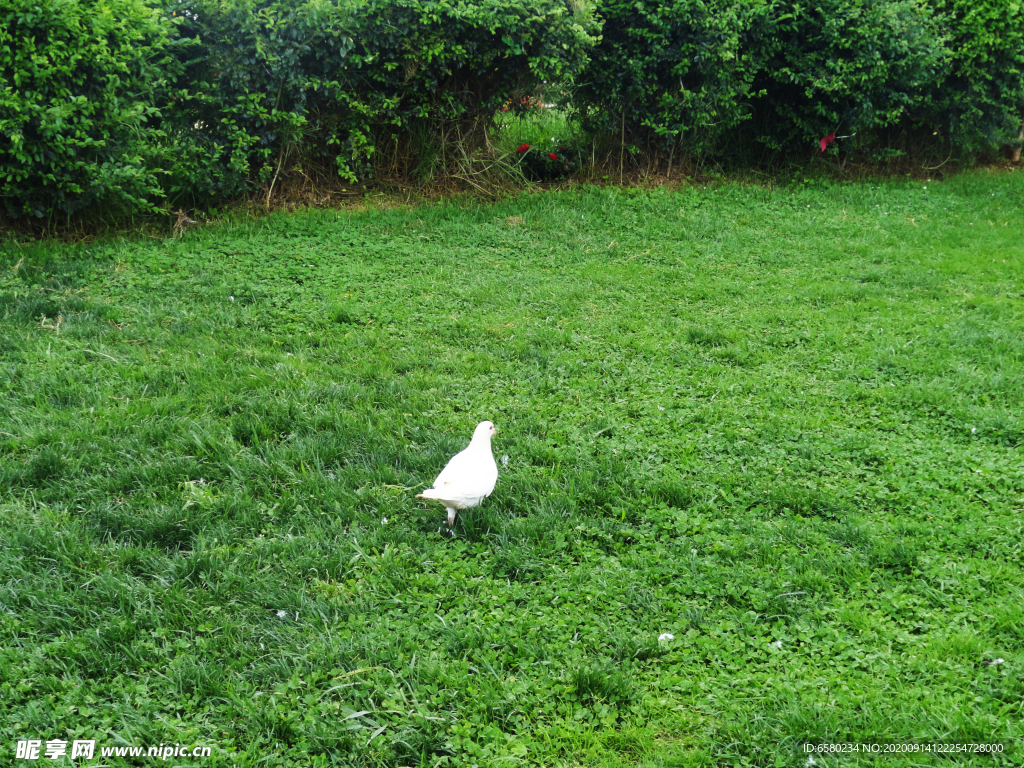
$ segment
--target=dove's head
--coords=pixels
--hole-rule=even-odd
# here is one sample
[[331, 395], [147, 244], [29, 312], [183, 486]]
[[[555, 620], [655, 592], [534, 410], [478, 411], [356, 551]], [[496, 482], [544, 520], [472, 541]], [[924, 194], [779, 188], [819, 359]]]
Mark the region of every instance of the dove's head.
[[497, 431], [493, 423], [489, 421], [482, 421], [476, 426], [473, 436], [473, 441], [483, 440], [490, 441], [490, 439]]

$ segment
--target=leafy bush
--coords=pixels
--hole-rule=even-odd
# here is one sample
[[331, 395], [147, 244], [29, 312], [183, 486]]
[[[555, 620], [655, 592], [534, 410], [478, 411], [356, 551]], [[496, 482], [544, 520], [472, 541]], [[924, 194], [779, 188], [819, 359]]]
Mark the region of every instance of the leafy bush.
[[483, 143], [498, 111], [513, 97], [513, 104], [534, 93], [545, 82], [572, 79], [580, 70], [595, 43], [598, 26], [590, 6], [581, 0], [486, 0], [482, 2], [435, 3], [430, 0], [371, 0], [359, 10], [357, 43], [347, 75], [348, 86], [353, 92], [378, 94], [386, 106], [385, 119], [378, 122], [377, 142], [389, 147], [391, 167], [423, 177], [452, 162], [456, 142], [460, 147], [457, 156], [468, 155]]
[[670, 2], [607, 0], [598, 6], [604, 22], [603, 36], [576, 90], [574, 105], [586, 129], [658, 155], [679, 148], [690, 154], [721, 150], [726, 139], [742, 134], [778, 151], [811, 146], [833, 131], [859, 135], [856, 143], [880, 156], [897, 149], [891, 146], [897, 134], [926, 129], [967, 150], [1014, 140], [1024, 113], [1024, 10], [1019, 2], [955, 0], [824, 0], [809, 6], [786, 0], [677, 0]]
[[[543, 105], [546, 83], [565, 87], [584, 129], [661, 157], [719, 152], [730, 137], [751, 135], [772, 150], [810, 146], [831, 132], [856, 133], [862, 149], [869, 138], [878, 157], [892, 151], [892, 132], [919, 131], [972, 151], [1016, 140], [1024, 111], [1024, 7], [1016, 0], [822, 0], [809, 7], [790, 0], [601, 0], [598, 17], [588, 0], [457, 0], [174, 0], [156, 9], [143, 0], [0, 0], [0, 210], [9, 216], [71, 214], [84, 209], [137, 210], [160, 202], [189, 205], [262, 188], [268, 197], [288, 173], [353, 180], [383, 173], [419, 178], [475, 162], [477, 150], [488, 145], [496, 116], [522, 115]], [[573, 143], [548, 147], [522, 151], [519, 165], [530, 180], [557, 180], [579, 168], [581, 154]]]
[[101, 204], [130, 211], [147, 205], [159, 191], [151, 162], [157, 136], [158, 102], [178, 64], [170, 54], [172, 23], [139, 0], [4, 0], [0, 5], [0, 166], [0, 195], [6, 215], [13, 217], [28, 214], [41, 217], [58, 210], [68, 216], [80, 209]]
[[357, 126], [360, 117], [375, 110], [357, 102], [340, 82], [353, 43], [350, 8], [329, 0], [307, 0], [297, 3], [261, 0], [184, 0], [172, 11], [182, 20], [181, 35], [198, 41], [196, 46], [183, 50], [187, 95], [177, 103], [173, 116], [175, 143], [180, 148], [168, 190], [171, 199], [237, 195], [255, 182], [271, 188], [281, 171], [318, 142], [334, 147], [338, 170], [350, 176], [363, 146]]
[[178, 105], [176, 124], [182, 148], [171, 196], [197, 193], [232, 195], [255, 183], [269, 189], [283, 172], [308, 165], [353, 179], [373, 175], [373, 166], [426, 176], [452, 159], [455, 142], [466, 155], [483, 141], [495, 115], [511, 96], [534, 90], [543, 80], [575, 74], [595, 40], [596, 25], [587, 6], [564, 0], [497, 0], [449, 5], [419, 0], [306, 0], [298, 5], [266, 0], [185, 0], [176, 11], [185, 18], [183, 35], [199, 39], [198, 57], [185, 62], [190, 96]]
[[519, 157], [519, 165], [526, 177], [533, 181], [553, 181], [566, 178], [579, 168], [581, 155], [578, 147], [570, 144], [554, 142], [550, 147], [534, 146], [525, 143], [516, 149]]
[[676, 0], [666, 3], [647, 0], [606, 0], [599, 9], [605, 23], [601, 40], [575, 94], [575, 106], [588, 130], [618, 136], [624, 134], [627, 141], [665, 151], [680, 141], [688, 151], [699, 151], [713, 146], [720, 133], [748, 117], [744, 102], [750, 95], [755, 72], [746, 42], [756, 18], [764, 13], [766, 0]]
[[1006, 0], [930, 0], [936, 14], [941, 14], [949, 36], [952, 55], [946, 76], [937, 86], [933, 96], [935, 125], [946, 130], [953, 145], [966, 149], [980, 149], [1016, 139], [1024, 113], [1024, 5]]
[[775, 1], [766, 16], [753, 55], [760, 69], [753, 88], [760, 93], [753, 103], [757, 116], [758, 139], [773, 148], [793, 147], [794, 141], [811, 145], [825, 135], [840, 128], [844, 133], [864, 132], [918, 119], [927, 111], [927, 97], [948, 56], [939, 23], [918, 0], [822, 0], [811, 7], [785, 0]]

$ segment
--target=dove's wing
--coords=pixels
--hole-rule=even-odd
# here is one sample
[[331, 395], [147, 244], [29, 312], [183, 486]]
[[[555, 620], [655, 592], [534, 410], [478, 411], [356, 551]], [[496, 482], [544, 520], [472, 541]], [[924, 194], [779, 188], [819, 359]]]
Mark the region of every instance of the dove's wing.
[[456, 455], [442, 471], [433, 484], [433, 488], [440, 490], [455, 491], [460, 495], [482, 497], [488, 496], [494, 489], [498, 475], [496, 463], [491, 455], [482, 455], [477, 452], [471, 453], [467, 451]]
[[440, 488], [447, 483], [451, 483], [460, 482], [470, 475], [473, 469], [473, 457], [468, 448], [462, 451], [451, 458], [448, 463], [442, 470], [433, 483], [433, 488]]

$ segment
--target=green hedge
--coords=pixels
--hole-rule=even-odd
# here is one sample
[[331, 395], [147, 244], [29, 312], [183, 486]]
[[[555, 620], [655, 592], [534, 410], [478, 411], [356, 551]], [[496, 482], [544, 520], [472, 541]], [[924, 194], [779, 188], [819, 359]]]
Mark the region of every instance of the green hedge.
[[743, 122], [754, 117], [756, 139], [775, 149], [805, 146], [840, 127], [845, 132], [870, 131], [916, 116], [947, 56], [940, 21], [916, 0], [819, 0], [813, 4], [773, 0], [676, 0], [667, 3], [650, 0], [606, 0], [599, 6], [605, 33], [577, 92], [577, 106], [587, 127], [622, 136], [644, 148], [666, 149], [676, 144], [686, 153], [714, 151]]
[[739, 137], [747, 147], [751, 138], [776, 151], [811, 149], [831, 131], [859, 135], [848, 147], [872, 148], [879, 156], [895, 148], [883, 146], [891, 137], [915, 132], [937, 137], [961, 152], [989, 149], [1015, 139], [1024, 110], [1024, 8], [1019, 0], [817, 0], [811, 4], [789, 0], [605, 0], [597, 7], [604, 24], [602, 40], [580, 78], [574, 104], [586, 129], [658, 154], [677, 149], [689, 154], [722, 151], [724, 144]]
[[917, 0], [818, 0], [813, 4], [775, 0], [766, 18], [764, 33], [756, 42], [753, 56], [761, 68], [754, 87], [761, 93], [752, 105], [757, 119], [757, 139], [777, 150], [803, 145], [812, 149], [820, 138], [837, 130], [844, 134], [860, 134], [924, 119], [930, 110], [929, 95], [948, 58], [941, 22]]
[[602, 38], [576, 88], [573, 103], [588, 131], [624, 137], [635, 146], [669, 151], [680, 142], [690, 152], [712, 149], [722, 134], [750, 116], [748, 101], [759, 64], [752, 60], [748, 37], [767, 11], [767, 0], [607, 0], [598, 6], [603, 22]]
[[411, 161], [405, 170], [424, 177], [456, 156], [467, 155], [484, 142], [496, 114], [507, 98], [532, 93], [546, 82], [572, 80], [582, 68], [597, 40], [599, 26], [588, 3], [571, 0], [485, 0], [478, 2], [439, 2], [435, 0], [372, 0], [358, 12], [358, 39], [348, 81], [353, 92], [381, 94], [388, 106], [376, 136], [383, 148], [396, 147], [396, 161]]
[[172, 24], [164, 15], [139, 0], [1, 0], [0, 5], [0, 196], [6, 216], [62, 214], [67, 217], [85, 207], [102, 205], [107, 209], [134, 210], [160, 194], [154, 158], [159, 103], [179, 65], [171, 44]]
[[[165, 191], [172, 202], [193, 204], [212, 198], [233, 197], [261, 184], [269, 187], [315, 140], [337, 142], [337, 124], [344, 124], [346, 136], [355, 116], [375, 111], [352, 97], [342, 79], [353, 43], [352, 5], [327, 0], [270, 1], [262, 0], [185, 0], [174, 5], [172, 11], [180, 21], [179, 34], [194, 45], [181, 48], [184, 71], [180, 83], [184, 92], [167, 113], [169, 132], [177, 149]], [[343, 156], [339, 168], [348, 172], [351, 153], [334, 152]]]
[[949, 39], [951, 58], [945, 74], [932, 95], [935, 128], [945, 132], [955, 146], [966, 149], [986, 149], [1002, 143], [1015, 142], [1024, 113], [1024, 4], [1018, 0], [931, 0], [931, 6], [941, 18]]
[[196, 38], [199, 55], [185, 63], [191, 95], [175, 108], [182, 162], [173, 174], [172, 197], [233, 195], [244, 188], [272, 185], [282, 170], [303, 166], [340, 174], [349, 180], [369, 176], [385, 163], [379, 156], [400, 144], [406, 163], [395, 171], [428, 173], [445, 163], [445, 150], [470, 151], [482, 141], [504, 96], [536, 88], [543, 80], [573, 77], [596, 40], [597, 26], [585, 5], [563, 0], [493, 0], [472, 3], [429, 0], [308, 0], [299, 4], [253, 0], [197, 0], [179, 5], [183, 35]]
[[485, 144], [499, 108], [540, 92], [546, 82], [567, 86], [584, 129], [657, 155], [712, 153], [753, 140], [775, 150], [809, 150], [828, 132], [858, 133], [842, 150], [874, 141], [880, 155], [891, 135], [917, 131], [964, 151], [985, 150], [1015, 140], [1024, 111], [1024, 8], [1019, 0], [689, 0], [504, 0], [173, 0], [159, 7], [135, 0], [0, 0], [0, 209], [8, 216], [70, 216], [80, 210], [129, 211], [159, 205], [193, 205], [261, 190], [267, 194], [286, 173], [364, 178], [381, 171], [420, 178], [451, 167]]
[[161, 204], [192, 206], [261, 189], [268, 193], [282, 175], [312, 169], [351, 180], [372, 175], [382, 152], [400, 146], [407, 163], [398, 173], [429, 172], [484, 142], [499, 104], [510, 95], [535, 91], [544, 81], [571, 79], [586, 61], [599, 29], [588, 4], [574, 0], [488, 0], [473, 3], [436, 0], [178, 0], [155, 9], [138, 0], [41, 0], [0, 0], [0, 128], [6, 136], [2, 193], [8, 214], [72, 212], [98, 204], [129, 210]]

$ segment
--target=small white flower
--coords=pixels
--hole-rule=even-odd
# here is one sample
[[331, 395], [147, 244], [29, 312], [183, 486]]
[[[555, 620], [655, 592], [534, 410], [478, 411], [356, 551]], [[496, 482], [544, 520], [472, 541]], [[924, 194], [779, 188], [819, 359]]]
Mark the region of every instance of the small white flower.
[[665, 644], [674, 640], [674, 636], [670, 633], [662, 633], [658, 638], [659, 644]]
[[778, 640], [774, 642], [775, 643], [770, 644], [779, 649], [781, 649], [783, 644], [781, 640]]
[[973, 435], [975, 432], [976, 434], [976, 428], [972, 427], [971, 431]]
[[234, 296], [229, 296], [229, 300], [233, 302], [235, 301]]
[[286, 618], [288, 614], [287, 613], [286, 611], [282, 610], [278, 610], [276, 614], [278, 618]]
[[386, 524], [388, 523], [388, 519], [385, 517], [383, 518], [382, 519], [382, 524]]
[[814, 756], [808, 756], [807, 760], [805, 763], [805, 768], [808, 768], [817, 764], [813, 757]]
[[507, 466], [509, 460], [509, 456], [506, 454], [501, 457], [501, 462], [503, 466]]
[[660, 411], [664, 411], [665, 409], [665, 408], [661, 406], [657, 406], [658, 410]]
[[994, 666], [999, 665], [1005, 663], [1005, 660], [1002, 658], [998, 658], [989, 662], [988, 666]]

